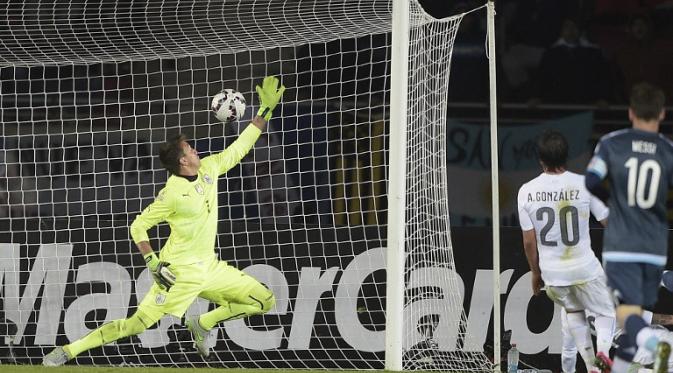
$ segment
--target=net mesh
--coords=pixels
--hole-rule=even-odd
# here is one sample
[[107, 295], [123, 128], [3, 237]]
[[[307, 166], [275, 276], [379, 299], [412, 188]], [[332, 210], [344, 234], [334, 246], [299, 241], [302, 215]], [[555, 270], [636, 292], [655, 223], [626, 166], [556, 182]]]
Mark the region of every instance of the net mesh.
[[[65, 3], [34, 0], [8, 4], [0, 9], [0, 116], [3, 120], [0, 158], [0, 276], [3, 282], [0, 319], [17, 328], [11, 352], [19, 362], [36, 363], [54, 346], [71, 342], [106, 322], [131, 315], [153, 281], [127, 232], [129, 223], [156, 195], [168, 177], [156, 158], [160, 144], [179, 131], [186, 134], [202, 157], [220, 151], [233, 141], [258, 108], [254, 87], [267, 75], [277, 75], [288, 88], [267, 130], [244, 161], [219, 180], [219, 231], [216, 249], [221, 258], [256, 277], [273, 289], [278, 303], [268, 314], [221, 324], [211, 332], [212, 356], [204, 360], [196, 355], [182, 320], [168, 316], [143, 333], [82, 354], [72, 364], [93, 364], [289, 368], [383, 369], [385, 312], [385, 243], [391, 1], [320, 0], [316, 1], [105, 1], [75, 0]], [[449, 231], [444, 129], [451, 46], [461, 17], [435, 21], [412, 1], [410, 67], [406, 245], [405, 368], [477, 371], [487, 366], [484, 354], [463, 349], [465, 315], [460, 277], [455, 274]], [[249, 105], [241, 124], [222, 125], [209, 111], [210, 97], [226, 87], [241, 91]], [[155, 250], [165, 243], [169, 231], [165, 225], [149, 232]], [[200, 314], [214, 306], [199, 299], [186, 314]]]
[[407, 124], [406, 223], [405, 239], [406, 257], [405, 266], [404, 347], [405, 353], [403, 364], [405, 369], [475, 371], [489, 371], [493, 369], [481, 349], [464, 346], [467, 320], [463, 306], [464, 296], [464, 285], [456, 270], [451, 240], [449, 218], [446, 143], [447, 96], [452, 49], [445, 46], [453, 45], [462, 16], [457, 16], [438, 21], [425, 13], [416, 2], [411, 5]]
[[298, 1], [226, 0], [222, 1], [202, 0], [159, 0], [135, 1], [129, 0], [107, 1], [103, 0], [58, 2], [34, 0], [22, 2], [9, 2], [4, 8], [3, 27], [0, 31], [1, 51], [0, 61], [4, 64], [85, 64], [106, 61], [132, 61], [234, 53], [305, 44], [321, 43], [341, 38], [345, 39], [390, 32], [391, 1], [348, 1]]

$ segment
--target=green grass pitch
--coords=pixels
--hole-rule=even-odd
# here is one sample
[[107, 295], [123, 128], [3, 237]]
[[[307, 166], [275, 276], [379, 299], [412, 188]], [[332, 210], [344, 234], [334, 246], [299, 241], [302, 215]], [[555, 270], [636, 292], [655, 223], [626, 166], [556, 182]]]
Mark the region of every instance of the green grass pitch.
[[[226, 373], [329, 373], [325, 370], [279, 369], [235, 369], [195, 368], [173, 368], [151, 367], [102, 367], [80, 366], [65, 366], [53, 368], [49, 367], [22, 365], [0, 365], [0, 372], [5, 373], [90, 373], [116, 373], [120, 372], [135, 373], [203, 373], [211, 372]], [[359, 372], [351, 370], [349, 371], [339, 371], [340, 373], [355, 372]]]

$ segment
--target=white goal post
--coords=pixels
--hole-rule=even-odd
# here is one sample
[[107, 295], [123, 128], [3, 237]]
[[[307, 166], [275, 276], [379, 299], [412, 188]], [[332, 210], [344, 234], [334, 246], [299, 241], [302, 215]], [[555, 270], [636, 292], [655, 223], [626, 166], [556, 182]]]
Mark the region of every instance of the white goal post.
[[[202, 157], [221, 151], [235, 139], [258, 106], [255, 87], [267, 75], [277, 75], [287, 88], [266, 132], [247, 157], [219, 181], [219, 226], [216, 250], [220, 258], [258, 278], [273, 290], [278, 303], [268, 314], [224, 323], [211, 331], [212, 356], [205, 360], [195, 354], [182, 320], [168, 316], [143, 333], [81, 354], [70, 365], [145, 365], [211, 367], [424, 370], [484, 373], [500, 369], [499, 248], [494, 244], [494, 300], [493, 337], [469, 332], [466, 287], [454, 259], [449, 220], [446, 138], [448, 86], [453, 46], [464, 13], [438, 20], [425, 12], [417, 0], [73, 0], [65, 2], [34, 0], [0, 6], [0, 292], [0, 324], [11, 325], [10, 337], [0, 341], [0, 360], [6, 350], [17, 363], [39, 364], [45, 352], [81, 337], [106, 322], [131, 315], [153, 281], [127, 232], [130, 222], [156, 195], [168, 178], [156, 156], [160, 145], [174, 134], [185, 133]], [[249, 106], [240, 124], [220, 124], [209, 109], [212, 96], [226, 87], [242, 92]], [[150, 231], [153, 248], [159, 249], [169, 235], [164, 224]], [[488, 8], [490, 64], [494, 64], [493, 3]], [[202, 313], [213, 306], [199, 299], [186, 313]], [[493, 345], [493, 358], [484, 351], [484, 344]], [[492, 74], [492, 104], [495, 111], [495, 82]]]

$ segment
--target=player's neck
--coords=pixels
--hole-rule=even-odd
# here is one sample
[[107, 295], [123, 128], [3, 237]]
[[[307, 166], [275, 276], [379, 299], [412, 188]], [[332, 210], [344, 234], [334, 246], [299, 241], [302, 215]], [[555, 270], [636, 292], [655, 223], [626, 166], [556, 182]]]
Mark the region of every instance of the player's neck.
[[198, 169], [193, 169], [190, 167], [186, 167], [182, 166], [184, 167], [180, 167], [179, 175], [188, 179], [198, 175]]
[[186, 179], [187, 180], [190, 182], [193, 182], [197, 180], [198, 179], [198, 175], [192, 175], [188, 176], [180, 174], [175, 175], [175, 176]]
[[566, 172], [566, 170], [565, 168], [561, 168], [553, 169], [544, 168], [543, 171], [545, 174], [556, 175], [562, 174]]
[[633, 128], [639, 130], [647, 132], [658, 133], [659, 131], [659, 122], [657, 121], [647, 121], [636, 119], [631, 123], [633, 124]]

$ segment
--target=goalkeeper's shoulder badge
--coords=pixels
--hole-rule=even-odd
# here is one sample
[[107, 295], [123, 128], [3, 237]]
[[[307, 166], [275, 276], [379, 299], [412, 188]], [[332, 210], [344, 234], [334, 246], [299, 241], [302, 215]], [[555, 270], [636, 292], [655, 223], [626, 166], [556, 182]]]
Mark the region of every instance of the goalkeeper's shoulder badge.
[[203, 178], [206, 183], [209, 184], [213, 184], [213, 180], [208, 174], [204, 174]]

